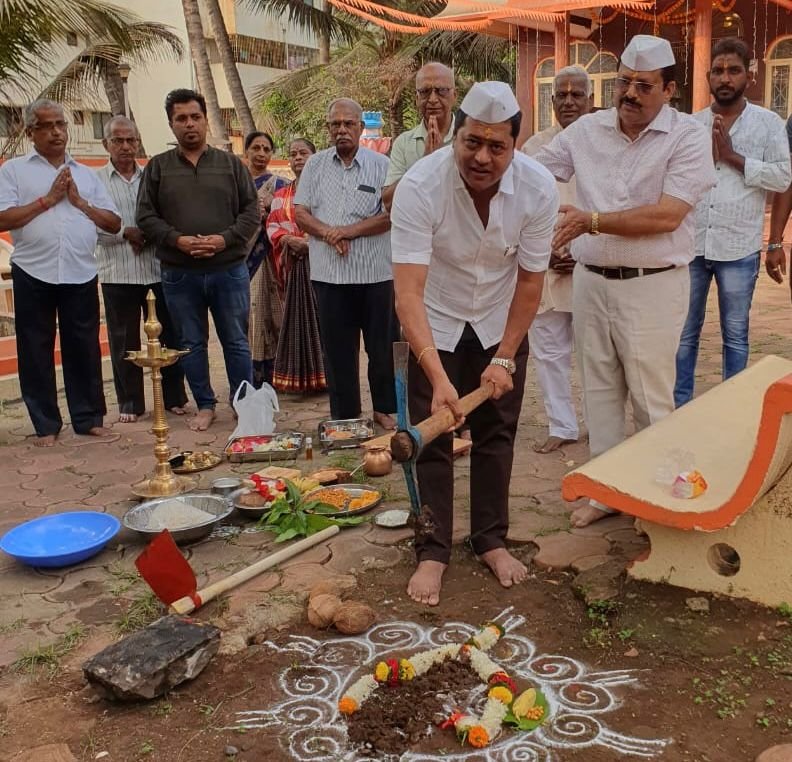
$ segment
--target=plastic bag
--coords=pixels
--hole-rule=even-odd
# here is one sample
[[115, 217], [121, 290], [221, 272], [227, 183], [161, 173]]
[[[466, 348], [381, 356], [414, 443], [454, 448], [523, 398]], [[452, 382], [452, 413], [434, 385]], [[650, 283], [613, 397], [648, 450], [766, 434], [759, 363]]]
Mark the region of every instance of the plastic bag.
[[[258, 390], [247, 381], [242, 381], [232, 400], [232, 405], [238, 416], [238, 424], [228, 441], [245, 436], [268, 434], [273, 433], [275, 428], [274, 413], [279, 411], [277, 394], [273, 387], [265, 382]], [[244, 397], [239, 397], [244, 388], [245, 392]]]

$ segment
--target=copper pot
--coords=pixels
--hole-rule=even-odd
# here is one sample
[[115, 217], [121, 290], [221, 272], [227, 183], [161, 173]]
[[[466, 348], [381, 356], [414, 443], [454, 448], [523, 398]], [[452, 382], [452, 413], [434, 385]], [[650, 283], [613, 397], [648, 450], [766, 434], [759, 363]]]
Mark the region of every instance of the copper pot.
[[383, 476], [389, 474], [392, 469], [392, 457], [388, 447], [373, 447], [368, 449], [364, 457], [363, 464], [363, 469], [368, 476]]

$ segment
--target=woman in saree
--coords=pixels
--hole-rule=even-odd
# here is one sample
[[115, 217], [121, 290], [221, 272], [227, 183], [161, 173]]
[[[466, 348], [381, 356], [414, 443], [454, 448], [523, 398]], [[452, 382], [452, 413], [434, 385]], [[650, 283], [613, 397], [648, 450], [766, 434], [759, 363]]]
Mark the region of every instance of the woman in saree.
[[265, 132], [252, 132], [245, 137], [244, 150], [250, 171], [257, 189], [262, 225], [252, 245], [247, 261], [251, 282], [251, 298], [249, 338], [254, 370], [254, 386], [259, 387], [263, 381], [271, 384], [274, 363], [282, 320], [282, 304], [276, 281], [276, 264], [273, 260], [270, 242], [266, 232], [265, 226], [275, 192], [289, 185], [289, 179], [267, 172], [275, 147], [272, 137]]
[[296, 178], [292, 184], [275, 192], [271, 212], [267, 220], [267, 233], [271, 242], [279, 281], [285, 289], [285, 306], [273, 377], [273, 386], [279, 391], [301, 393], [322, 391], [326, 389], [326, 382], [318, 322], [316, 302], [310, 280], [310, 267], [308, 253], [308, 238], [296, 225], [293, 201], [303, 168], [310, 156], [316, 152], [314, 144], [307, 139], [297, 138], [289, 144], [288, 156], [290, 167]]

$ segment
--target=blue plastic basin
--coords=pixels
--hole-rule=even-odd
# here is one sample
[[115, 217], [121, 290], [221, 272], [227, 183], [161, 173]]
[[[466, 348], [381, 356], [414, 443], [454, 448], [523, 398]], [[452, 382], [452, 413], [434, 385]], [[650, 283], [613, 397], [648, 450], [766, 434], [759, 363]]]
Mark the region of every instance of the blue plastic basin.
[[40, 517], [16, 526], [0, 538], [0, 550], [26, 564], [39, 567], [59, 567], [78, 563], [100, 552], [120, 529], [120, 521], [111, 515], [93, 511], [78, 511]]

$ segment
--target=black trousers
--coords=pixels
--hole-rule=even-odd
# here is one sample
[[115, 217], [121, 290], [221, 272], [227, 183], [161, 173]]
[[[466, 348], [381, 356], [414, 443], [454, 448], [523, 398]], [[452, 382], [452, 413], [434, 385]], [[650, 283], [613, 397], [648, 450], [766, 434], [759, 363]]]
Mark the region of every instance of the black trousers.
[[[495, 401], [489, 399], [467, 417], [473, 443], [470, 468], [470, 500], [471, 542], [474, 552], [479, 555], [495, 548], [504, 547], [509, 524], [508, 505], [514, 441], [523, 398], [529, 342], [525, 337], [515, 358], [517, 369], [513, 377], [514, 390]], [[450, 559], [452, 539], [454, 493], [453, 434], [439, 436], [422, 451], [417, 464], [417, 471], [421, 502], [431, 508], [436, 529], [429, 537], [415, 543], [418, 561], [433, 560], [448, 564]], [[439, 352], [442, 364], [460, 397], [479, 388], [481, 375], [495, 354], [497, 346], [484, 349], [471, 326], [467, 324], [454, 352]], [[408, 388], [411, 422], [419, 422], [431, 414], [432, 386], [411, 354], [408, 375]]]
[[396, 410], [393, 366], [392, 343], [398, 339], [398, 323], [395, 315], [393, 281], [370, 284], [334, 284], [312, 281], [317, 300], [318, 316], [330, 399], [331, 415], [334, 419], [358, 418], [361, 413], [361, 402], [359, 378], [359, 349], [361, 331], [368, 359], [368, 378], [374, 411], [391, 414]]
[[[103, 284], [102, 286], [115, 389], [120, 413], [139, 415], [145, 412], [144, 372], [142, 368], [125, 359], [127, 351], [136, 351], [141, 349], [141, 314], [144, 321], [147, 315], [146, 297], [150, 288], [155, 293], [157, 319], [162, 323], [161, 343], [168, 348], [177, 348], [173, 325], [160, 282], [147, 285], [129, 284]], [[179, 362], [162, 369], [163, 398], [166, 409], [183, 406], [188, 402], [184, 384], [184, 373]]]
[[55, 435], [62, 429], [62, 418], [58, 407], [54, 355], [57, 320], [66, 397], [73, 428], [76, 433], [84, 434], [94, 427], [102, 425], [106, 409], [103, 391], [99, 337], [99, 304], [97, 278], [78, 284], [50, 284], [32, 277], [17, 265], [12, 264], [12, 271], [19, 378], [22, 394], [37, 436]]

